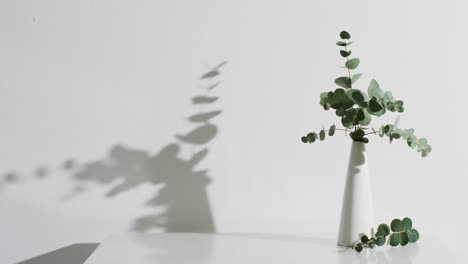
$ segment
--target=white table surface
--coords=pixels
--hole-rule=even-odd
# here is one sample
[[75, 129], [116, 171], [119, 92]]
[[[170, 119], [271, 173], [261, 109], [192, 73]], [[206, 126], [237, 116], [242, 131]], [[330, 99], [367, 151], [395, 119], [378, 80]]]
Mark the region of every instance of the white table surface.
[[363, 263], [386, 263], [423, 264], [462, 263], [435, 237], [421, 235], [421, 239], [415, 244], [394, 248], [387, 246], [371, 249], [365, 249], [362, 253], [357, 253], [350, 249], [337, 247], [333, 237], [319, 237], [295, 235], [238, 234], [206, 234], [184, 233], [168, 233], [164, 234], [128, 234], [112, 236], [105, 240], [89, 258], [84, 264], [203, 264], [278, 264], [305, 263], [309, 264], [320, 263], [329, 264], [338, 263], [342, 264]]

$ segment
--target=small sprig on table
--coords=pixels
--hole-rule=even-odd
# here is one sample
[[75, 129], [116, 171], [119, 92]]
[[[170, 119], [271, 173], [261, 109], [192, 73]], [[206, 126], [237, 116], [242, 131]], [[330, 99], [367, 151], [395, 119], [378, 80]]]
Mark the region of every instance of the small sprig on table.
[[395, 247], [399, 245], [405, 246], [409, 243], [414, 243], [419, 240], [419, 232], [413, 228], [411, 218], [406, 217], [401, 220], [399, 219], [395, 219], [391, 222], [390, 226], [384, 223], [379, 225], [377, 231], [374, 236], [369, 238], [367, 235], [363, 235], [360, 240], [352, 248], [358, 252], [360, 252], [365, 248], [373, 248], [376, 246], [383, 246], [387, 242], [390, 246]]

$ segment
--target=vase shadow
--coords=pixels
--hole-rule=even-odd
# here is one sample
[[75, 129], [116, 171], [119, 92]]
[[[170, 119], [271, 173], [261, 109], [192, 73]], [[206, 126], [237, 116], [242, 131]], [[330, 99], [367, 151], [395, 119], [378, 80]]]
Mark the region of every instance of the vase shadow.
[[[77, 183], [68, 197], [74, 196], [73, 192], [79, 193], [86, 189], [84, 186], [89, 182], [112, 186], [105, 195], [110, 198], [131, 190], [143, 184], [149, 184], [160, 188], [151, 199], [145, 202], [146, 206], [154, 208], [162, 208], [163, 211], [141, 216], [134, 220], [131, 230], [142, 232], [161, 230], [165, 232], [216, 232], [216, 229], [206, 189], [212, 180], [207, 169], [198, 169], [199, 164], [206, 159], [209, 152], [208, 144], [218, 135], [218, 127], [212, 120], [221, 115], [222, 109], [214, 109], [206, 110], [218, 101], [219, 97], [213, 96], [211, 91], [221, 83], [217, 79], [220, 74], [220, 69], [226, 62], [222, 62], [207, 72], [200, 77], [203, 85], [203, 93], [195, 95], [191, 100], [193, 106], [199, 109], [186, 119], [196, 126], [187, 132], [175, 135], [175, 141], [167, 144], [156, 155], [144, 150], [134, 149], [121, 145], [116, 145], [111, 148], [105, 158], [87, 163], [72, 173], [72, 177]], [[190, 152], [189, 158], [181, 158], [183, 152]], [[65, 161], [63, 167], [67, 167]]]

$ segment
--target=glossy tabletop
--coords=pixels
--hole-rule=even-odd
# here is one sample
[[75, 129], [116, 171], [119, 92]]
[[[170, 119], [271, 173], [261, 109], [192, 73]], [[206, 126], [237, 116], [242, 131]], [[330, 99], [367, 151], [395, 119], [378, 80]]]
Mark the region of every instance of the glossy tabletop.
[[293, 235], [239, 234], [206, 234], [184, 233], [167, 233], [165, 234], [128, 234], [112, 236], [105, 240], [89, 258], [84, 264], [213, 264], [276, 264], [295, 263], [300, 264], [325, 263], [329, 264], [338, 263], [342, 264], [363, 263], [402, 263], [407, 264], [460, 263], [446, 247], [435, 237], [427, 236], [422, 236], [418, 243], [394, 248], [387, 246], [371, 249], [365, 249], [362, 253], [357, 253], [350, 249], [336, 246], [334, 237], [321, 237]]

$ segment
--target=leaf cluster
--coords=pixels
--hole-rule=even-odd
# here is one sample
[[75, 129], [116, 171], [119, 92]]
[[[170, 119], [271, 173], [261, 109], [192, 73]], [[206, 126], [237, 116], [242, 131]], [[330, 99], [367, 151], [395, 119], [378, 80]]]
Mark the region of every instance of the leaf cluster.
[[[341, 40], [336, 43], [341, 49], [340, 54], [345, 60], [344, 67], [347, 72], [347, 76], [341, 76], [335, 79], [335, 84], [339, 87], [331, 91], [320, 93], [320, 104], [325, 110], [329, 110], [333, 109], [335, 113], [341, 120], [345, 133], [349, 132], [351, 140], [366, 143], [370, 142], [366, 135], [373, 134], [377, 134], [373, 128], [366, 127], [371, 124], [372, 116], [377, 117], [382, 116], [388, 112], [393, 112], [404, 113], [404, 101], [395, 99], [390, 91], [385, 91], [381, 89], [379, 83], [374, 79], [370, 81], [366, 92], [357, 88], [353, 87], [362, 75], [361, 73], [351, 74], [351, 71], [357, 69], [361, 62], [359, 58], [351, 58], [352, 51], [349, 48], [352, 42], [350, 42], [351, 36], [347, 31], [341, 31], [340, 36]], [[404, 130], [395, 128], [390, 125], [384, 125], [379, 131], [379, 135], [389, 137], [391, 143], [393, 139], [404, 138], [411, 148], [416, 148], [418, 152], [422, 152], [422, 156], [425, 157], [431, 152], [431, 147], [425, 138], [418, 139], [414, 135], [414, 129], [408, 129]], [[327, 131], [324, 129], [318, 132], [311, 132], [300, 138], [303, 143], [312, 143], [319, 140], [324, 140]], [[367, 129], [372, 129], [373, 133], [365, 133]], [[332, 135], [337, 128], [334, 124]]]
[[417, 138], [414, 134], [414, 129], [401, 129], [397, 127], [393, 124], [387, 124], [380, 127], [377, 134], [381, 137], [387, 136], [391, 142], [395, 139], [400, 139], [405, 140], [408, 146], [413, 149], [416, 149], [417, 152], [421, 152], [421, 157], [425, 157], [432, 151], [432, 147], [428, 143], [427, 138]]
[[301, 138], [301, 141], [304, 143], [312, 143], [319, 140], [322, 141], [324, 140], [327, 134], [329, 135], [327, 136], [332, 136], [334, 135], [336, 130], [336, 126], [334, 125], [333, 125], [327, 130], [326, 131], [323, 127], [319, 132], [311, 132]]
[[419, 232], [413, 228], [411, 218], [406, 217], [401, 220], [399, 219], [395, 219], [391, 222], [390, 226], [386, 224], [380, 224], [374, 236], [369, 238], [369, 237], [365, 235], [361, 236], [360, 241], [356, 243], [352, 248], [358, 252], [360, 252], [365, 248], [373, 248], [376, 246], [382, 246], [386, 243], [393, 247], [400, 245], [405, 246], [409, 243], [414, 243], [419, 240]]

